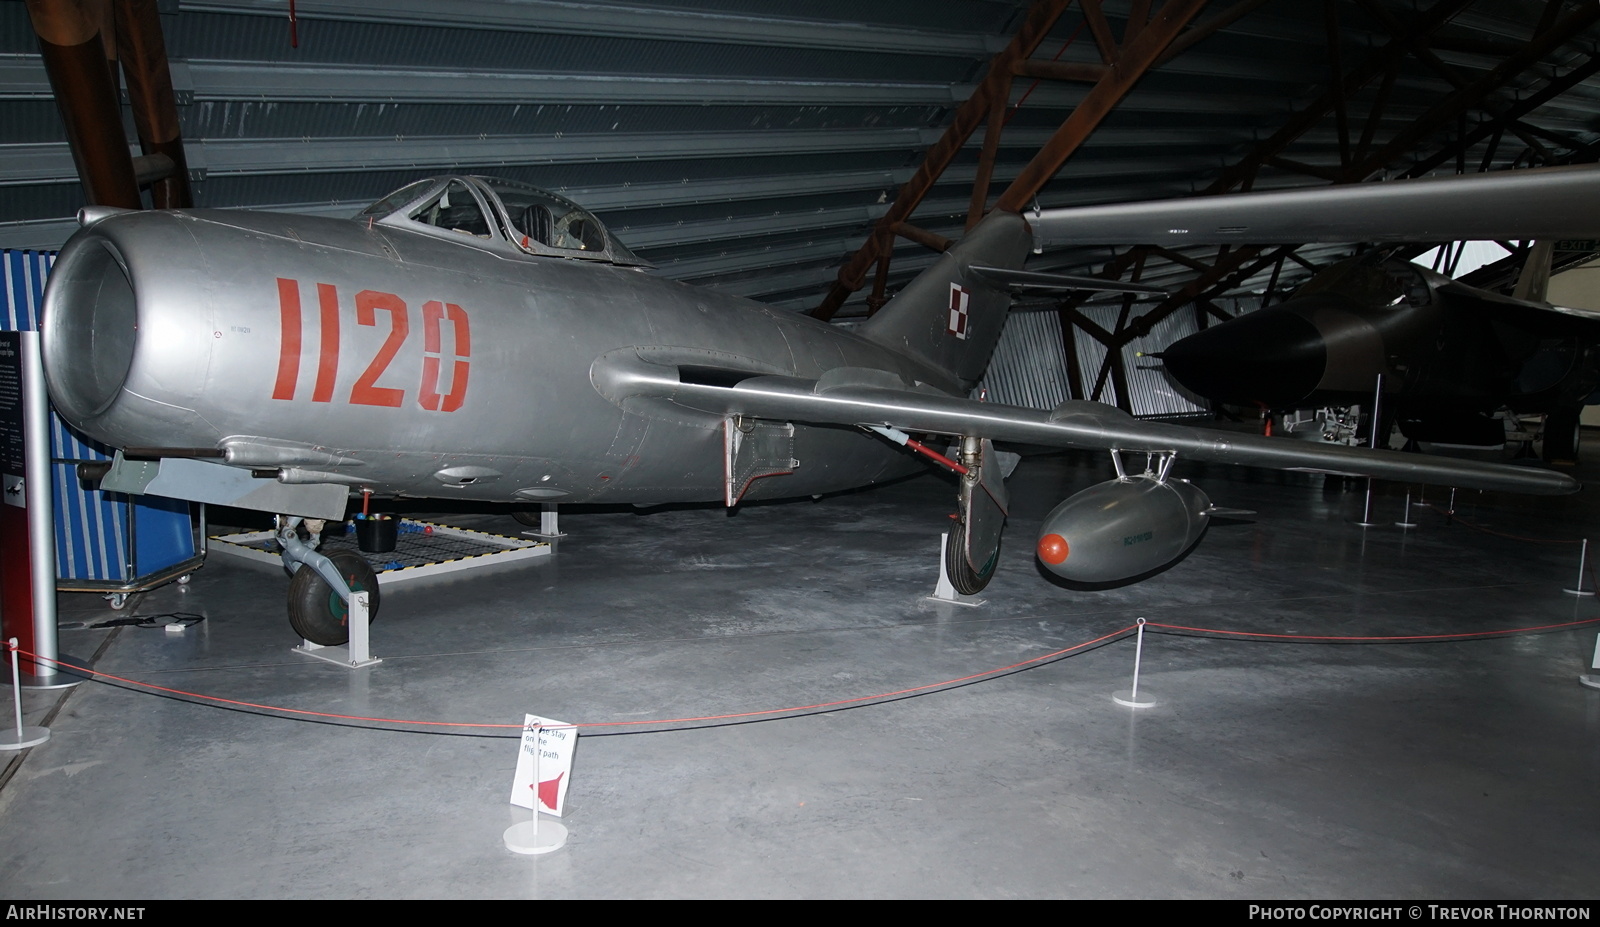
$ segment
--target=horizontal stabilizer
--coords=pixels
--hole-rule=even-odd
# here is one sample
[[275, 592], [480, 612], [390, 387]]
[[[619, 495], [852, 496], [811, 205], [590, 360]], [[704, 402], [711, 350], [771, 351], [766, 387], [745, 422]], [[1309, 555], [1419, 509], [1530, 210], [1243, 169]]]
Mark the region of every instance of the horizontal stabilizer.
[[1157, 286], [1092, 277], [983, 266], [973, 266], [969, 269], [971, 274], [993, 285], [1027, 290], [1119, 292], [1165, 296], [1170, 291]]
[[1580, 165], [1425, 178], [1045, 210], [1028, 218], [1038, 244], [1149, 244], [1176, 247], [1188, 244], [1281, 244], [1595, 238], [1600, 231], [1594, 204], [1600, 201], [1600, 166]]

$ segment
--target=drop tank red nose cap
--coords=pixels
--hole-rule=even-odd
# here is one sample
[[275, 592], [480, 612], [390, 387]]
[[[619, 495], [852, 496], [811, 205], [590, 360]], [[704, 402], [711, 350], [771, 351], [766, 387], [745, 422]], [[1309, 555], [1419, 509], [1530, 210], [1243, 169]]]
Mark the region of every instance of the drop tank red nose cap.
[[1058, 534], [1051, 533], [1042, 536], [1039, 540], [1037, 546], [1037, 552], [1040, 559], [1045, 562], [1052, 565], [1058, 565], [1066, 560], [1070, 552], [1070, 547], [1065, 538]]

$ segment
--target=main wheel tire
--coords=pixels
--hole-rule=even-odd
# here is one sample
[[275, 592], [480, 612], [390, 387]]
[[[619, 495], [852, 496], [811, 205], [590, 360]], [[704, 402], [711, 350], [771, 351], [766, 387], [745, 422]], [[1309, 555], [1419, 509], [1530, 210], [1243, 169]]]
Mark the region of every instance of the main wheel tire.
[[1547, 413], [1542, 431], [1542, 458], [1549, 463], [1574, 464], [1578, 462], [1580, 439], [1582, 406], [1558, 408]]
[[959, 518], [952, 522], [947, 534], [947, 542], [945, 548], [945, 571], [952, 585], [961, 595], [976, 595], [985, 588], [993, 576], [998, 559], [998, 545], [993, 557], [987, 563], [983, 571], [974, 571], [968, 563], [965, 553], [966, 541], [966, 524]]
[[[348, 605], [312, 567], [302, 566], [291, 578], [288, 597], [288, 613], [291, 626], [304, 639], [323, 646], [332, 646], [345, 643], [349, 640]], [[353, 592], [369, 592], [369, 624], [376, 619], [379, 610], [380, 592], [375, 571], [363, 556], [352, 551], [337, 551], [328, 557]]]

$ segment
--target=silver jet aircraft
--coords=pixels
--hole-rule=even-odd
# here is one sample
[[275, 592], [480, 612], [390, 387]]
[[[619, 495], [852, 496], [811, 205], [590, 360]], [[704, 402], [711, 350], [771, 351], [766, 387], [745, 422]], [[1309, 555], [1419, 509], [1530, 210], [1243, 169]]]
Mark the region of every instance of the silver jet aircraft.
[[[350, 591], [377, 589], [372, 569], [356, 554], [321, 555], [297, 527], [301, 519], [342, 519], [351, 493], [501, 502], [722, 503], [828, 493], [904, 476], [933, 463], [961, 474], [945, 565], [960, 592], [977, 592], [993, 574], [1009, 501], [993, 440], [1111, 451], [1120, 476], [1063, 502], [1047, 519], [1036, 549], [1043, 565], [1068, 580], [1097, 583], [1135, 577], [1173, 561], [1195, 543], [1213, 510], [1203, 491], [1167, 474], [1174, 457], [1274, 467], [1316, 469], [1515, 492], [1567, 493], [1578, 485], [1565, 475], [1536, 469], [1308, 444], [1140, 421], [1101, 403], [1071, 402], [1043, 411], [969, 399], [1001, 333], [1013, 287], [1141, 289], [1137, 286], [1023, 271], [1034, 238], [1024, 217], [998, 211], [985, 219], [868, 321], [853, 331], [655, 276], [589, 213], [563, 198], [516, 182], [450, 175], [408, 185], [349, 220], [216, 210], [130, 212], [88, 207], [54, 266], [45, 299], [43, 339], [49, 389], [59, 414], [82, 432], [119, 450], [101, 485], [278, 513], [294, 629], [315, 643], [341, 643]], [[1143, 471], [1122, 469], [1137, 452]]]

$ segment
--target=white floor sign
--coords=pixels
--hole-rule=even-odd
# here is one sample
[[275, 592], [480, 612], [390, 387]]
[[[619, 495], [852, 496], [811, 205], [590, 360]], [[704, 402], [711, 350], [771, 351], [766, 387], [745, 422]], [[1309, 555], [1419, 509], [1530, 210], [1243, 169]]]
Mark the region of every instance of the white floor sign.
[[539, 805], [537, 810], [560, 817], [569, 784], [573, 752], [577, 738], [577, 730], [566, 723], [529, 714], [525, 716], [524, 730], [520, 745], [510, 804], [534, 810], [535, 780], [537, 775]]

